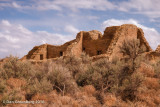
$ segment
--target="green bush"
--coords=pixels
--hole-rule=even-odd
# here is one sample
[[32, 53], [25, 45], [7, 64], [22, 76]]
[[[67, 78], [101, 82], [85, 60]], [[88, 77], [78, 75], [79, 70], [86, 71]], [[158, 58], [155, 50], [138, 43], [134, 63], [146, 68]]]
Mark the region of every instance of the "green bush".
[[73, 92], [77, 89], [77, 86], [71, 74], [68, 70], [68, 69], [62, 66], [63, 65], [52, 64], [51, 68], [47, 75], [47, 78], [51, 83], [53, 85], [53, 89], [57, 89], [55, 90], [62, 92], [64, 94], [66, 92], [72, 93]]
[[37, 78], [33, 79], [35, 80], [30, 80], [27, 86], [25, 87], [29, 94], [33, 94], [33, 95], [37, 93], [50, 93], [48, 92], [52, 91], [52, 84], [49, 82], [51, 81], [49, 81], [45, 78], [44, 78], [40, 81], [39, 82]]
[[[122, 61], [117, 61], [121, 63], [121, 66], [117, 67], [120, 69], [116, 70], [115, 77], [117, 77], [118, 78], [116, 82], [114, 80], [114, 87], [112, 87], [112, 88], [116, 94], [121, 96], [122, 99], [126, 101], [127, 100], [131, 100], [131, 101], [135, 100], [136, 96], [135, 94], [143, 80], [143, 78], [142, 74], [137, 71], [137, 67], [138, 69], [140, 64], [143, 60], [143, 55], [139, 56], [140, 53], [142, 52], [140, 46], [140, 41], [137, 39], [127, 39], [123, 41], [121, 46], [119, 46], [120, 53], [121, 53], [126, 57], [120, 60]], [[115, 64], [115, 61], [114, 62]]]
[[93, 63], [89, 66], [87, 70], [79, 73], [76, 79], [76, 81], [79, 86], [92, 85], [98, 90], [102, 90], [104, 91], [108, 89], [111, 85], [111, 78], [114, 72], [112, 70], [110, 66], [111, 65], [109, 61], [106, 59], [101, 59]]
[[142, 74], [138, 72], [136, 72], [133, 74], [128, 78], [127, 78], [122, 81], [122, 85], [118, 87], [120, 88], [117, 90], [117, 94], [118, 94], [123, 98], [121, 99], [127, 101], [128, 100], [132, 101], [136, 99], [136, 93], [138, 90], [138, 89], [142, 83], [142, 82], [144, 78]]
[[25, 90], [28, 90], [27, 93], [26, 97], [29, 99], [31, 99], [31, 97], [37, 93], [48, 93], [53, 90], [55, 89], [59, 92], [61, 92], [64, 96], [64, 93], [70, 93], [74, 92], [77, 88], [77, 86], [72, 76], [70, 71], [66, 67], [61, 65], [61, 64], [52, 63], [46, 62], [48, 63], [45, 63], [40, 66], [35, 65], [35, 75], [34, 75], [27, 81], [28, 85], [25, 88]]
[[34, 74], [34, 70], [32, 65], [30, 65], [32, 64], [26, 61], [23, 62], [19, 61], [17, 57], [10, 56], [8, 59], [8, 61], [4, 63], [4, 64], [1, 70], [0, 77], [6, 79], [13, 77], [14, 78], [20, 78], [22, 77], [28, 79]]
[[141, 52], [142, 54], [140, 46], [140, 40], [138, 39], [126, 39], [121, 43], [123, 44], [119, 46], [119, 52], [122, 53], [125, 59], [124, 59], [126, 62], [127, 63], [130, 65], [130, 69], [134, 72], [137, 66], [135, 62], [136, 59]]
[[76, 75], [81, 69], [82, 63], [82, 62], [81, 58], [77, 57], [73, 55], [69, 55], [71, 56], [66, 57], [63, 62], [64, 62], [64, 66], [68, 69], [73, 77], [74, 79]]

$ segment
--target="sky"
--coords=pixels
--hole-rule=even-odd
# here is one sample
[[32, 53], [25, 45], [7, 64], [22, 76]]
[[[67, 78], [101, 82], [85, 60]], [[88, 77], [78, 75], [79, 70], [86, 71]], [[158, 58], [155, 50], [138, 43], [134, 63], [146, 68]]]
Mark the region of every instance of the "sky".
[[46, 43], [54, 45], [60, 45], [70, 40], [75, 39], [76, 35], [79, 31], [83, 31], [98, 30], [103, 33], [104, 29], [109, 26], [116, 26], [124, 24], [134, 24], [139, 27], [143, 29], [146, 38], [153, 50], [155, 50], [160, 43], [160, 0], [0, 0], [0, 58], [3, 58], [7, 56], [12, 55], [16, 56], [20, 58], [27, 54], [33, 47]]

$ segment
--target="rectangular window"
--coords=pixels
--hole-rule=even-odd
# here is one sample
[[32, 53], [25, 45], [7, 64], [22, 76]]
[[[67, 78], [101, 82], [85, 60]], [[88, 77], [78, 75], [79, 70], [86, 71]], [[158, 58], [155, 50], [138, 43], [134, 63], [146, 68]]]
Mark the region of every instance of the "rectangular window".
[[40, 54], [40, 60], [43, 60], [43, 54]]
[[60, 55], [61, 56], [63, 56], [63, 52], [61, 50]]
[[85, 47], [83, 47], [83, 51], [85, 51]]
[[102, 54], [102, 50], [98, 50], [97, 52], [97, 56], [98, 55]]

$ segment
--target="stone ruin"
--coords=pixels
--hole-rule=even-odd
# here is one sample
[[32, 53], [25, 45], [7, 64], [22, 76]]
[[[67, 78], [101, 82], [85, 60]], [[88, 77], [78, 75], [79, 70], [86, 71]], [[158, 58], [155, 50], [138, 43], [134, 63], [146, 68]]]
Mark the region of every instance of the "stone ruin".
[[160, 44], [155, 51], [160, 53]]
[[123, 24], [125, 25], [108, 27], [105, 30], [103, 36], [101, 32], [95, 30], [89, 31], [82, 31], [77, 34], [76, 39], [75, 39], [64, 44], [59, 46], [56, 46], [48, 44], [44, 44], [39, 46], [35, 46], [27, 55], [22, 58], [22, 60], [30, 59], [31, 60], [42, 60], [56, 58], [63, 56], [67, 56], [71, 55], [80, 56], [83, 51], [91, 57], [106, 56], [110, 58], [111, 58], [116, 55], [118, 56], [119, 55], [120, 57], [119, 50], [119, 46], [125, 38], [132, 38], [139, 39], [140, 41], [140, 48], [143, 48], [145, 52], [149, 52], [152, 51], [152, 50], [145, 38], [142, 29], [137, 27], [137, 26], [130, 24]]
[[146, 57], [146, 59], [148, 59], [153, 62], [157, 62], [158, 61], [159, 63], [160, 59], [160, 44], [155, 51], [152, 51], [144, 53]]

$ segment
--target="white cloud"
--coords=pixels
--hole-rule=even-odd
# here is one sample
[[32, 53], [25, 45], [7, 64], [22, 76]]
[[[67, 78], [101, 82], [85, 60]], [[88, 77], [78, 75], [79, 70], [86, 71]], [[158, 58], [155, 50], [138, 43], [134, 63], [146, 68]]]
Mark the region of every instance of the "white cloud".
[[100, 10], [104, 10], [111, 9], [115, 8], [115, 5], [114, 5], [110, 2], [107, 0], [55, 0], [53, 3], [57, 5], [69, 8], [73, 10], [80, 9], [87, 9]]
[[160, 0], [127, 0], [129, 1], [125, 1], [118, 4], [119, 9], [118, 7], [117, 9], [121, 11], [126, 11], [134, 13], [133, 12], [135, 13], [147, 15], [148, 17], [155, 18], [160, 17], [160, 8], [159, 3], [160, 5]]
[[84, 9], [99, 10], [103, 11], [108, 10], [115, 10], [127, 12], [137, 14], [142, 14], [146, 15], [151, 18], [156, 18], [160, 17], [160, 8], [159, 3], [160, 5], [160, 0], [133, 0], [121, 1], [113, 2], [115, 1], [103, 0], [53, 0], [55, 1], [47, 0], [39, 0], [39, 2], [36, 2], [36, 5], [32, 5], [31, 9], [33, 7], [39, 10], [63, 10], [63, 7], [70, 9], [74, 11], [78, 10], [79, 9]]
[[17, 8], [21, 8], [22, 7], [15, 2], [12, 3], [13, 7]]
[[47, 43], [57, 45], [59, 45], [68, 41], [72, 39], [73, 39], [74, 36], [69, 35], [63, 36], [65, 35], [58, 34], [54, 33], [56, 34], [49, 33], [46, 31], [38, 31], [34, 34], [38, 35], [38, 38], [40, 39], [38, 39], [40, 43], [40, 44]]
[[3, 53], [9, 52], [7, 51], [9, 50], [0, 48], [0, 52], [5, 52]]
[[0, 8], [2, 9], [5, 7], [10, 7], [24, 10], [27, 9], [43, 11], [49, 10], [53, 10], [62, 11], [68, 9], [73, 10], [71, 11], [76, 11], [80, 9], [98, 10], [102, 11], [111, 10], [115, 10], [132, 13], [133, 14], [143, 14], [151, 18], [159, 18], [160, 16], [160, 8], [159, 3], [160, 5], [160, 0], [128, 0], [122, 1], [100, 0], [32, 0], [28, 2], [12, 0], [7, 0], [4, 2], [0, 3]]
[[18, 25], [17, 28], [19, 31], [23, 33], [28, 35], [31, 34], [32, 34], [32, 32], [25, 28], [21, 25]]
[[46, 0], [38, 0], [38, 3], [36, 0], [35, 2], [32, 6], [27, 9], [32, 8], [39, 10], [62, 10], [61, 7], [55, 4], [54, 1]]
[[25, 9], [29, 9], [46, 10], [59, 10], [59, 11], [63, 10], [64, 6], [66, 8], [68, 8], [74, 11], [78, 9], [84, 9], [101, 10], [113, 9], [117, 6], [115, 5], [109, 1], [107, 0], [32, 0], [30, 5], [30, 2], [26, 3], [28, 2], [23, 3], [25, 2], [20, 2], [12, 0], [14, 1], [10, 2], [12, 1], [7, 1], [4, 3], [0, 3], [0, 6], [5, 7], [9, 7]]
[[24, 27], [24, 26], [16, 24], [13, 24], [6, 20], [2, 20], [1, 22], [0, 20], [0, 47], [0, 55], [1, 59], [3, 57], [9, 56], [11, 54], [16, 55], [20, 57], [22, 57], [24, 55], [36, 45], [41, 45], [39, 44], [47, 43], [55, 45], [59, 45], [66, 42], [67, 41], [71, 40], [75, 37], [71, 35], [69, 35], [65, 36], [61, 34], [58, 34], [50, 33], [46, 31], [41, 31], [33, 32]]
[[103, 22], [103, 27], [116, 26], [118, 26], [124, 24], [133, 24], [138, 25], [138, 22], [137, 21], [132, 19], [126, 20], [120, 20], [114, 19], [110, 19]]
[[11, 26], [11, 24], [6, 20], [2, 20], [2, 24], [6, 26]]
[[160, 43], [160, 33], [153, 28], [147, 27], [138, 23], [139, 22], [133, 19], [125, 20], [110, 19], [105, 21], [104, 21], [102, 25], [104, 30], [105, 27], [112, 26], [118, 26], [124, 24], [133, 24], [143, 29], [144, 33], [144, 35], [152, 48], [154, 49], [158, 48], [157, 47]]
[[79, 31], [79, 30], [75, 28], [75, 27], [71, 25], [67, 25], [64, 30], [69, 33], [76, 35]]

